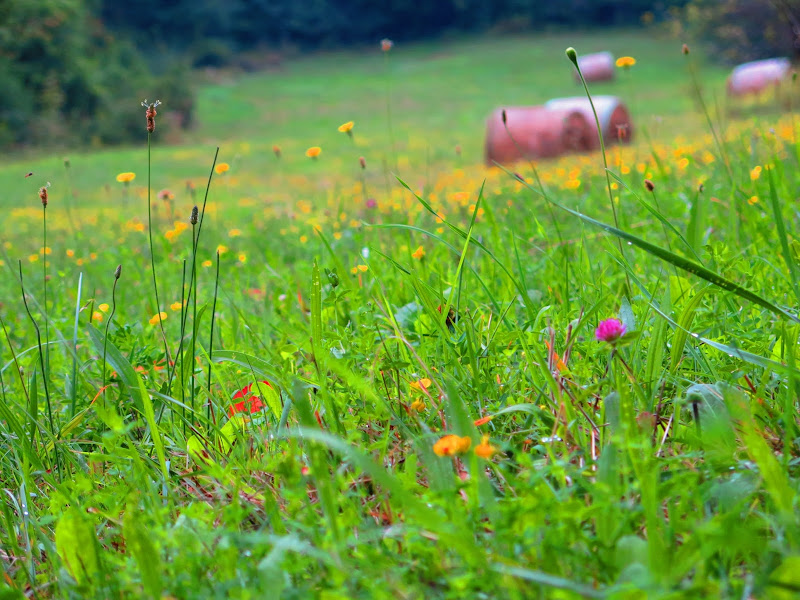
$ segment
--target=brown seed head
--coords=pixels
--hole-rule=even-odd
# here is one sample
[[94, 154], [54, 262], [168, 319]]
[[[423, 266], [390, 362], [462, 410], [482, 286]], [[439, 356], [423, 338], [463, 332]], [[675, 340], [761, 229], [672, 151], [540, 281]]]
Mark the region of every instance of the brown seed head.
[[49, 183], [48, 186], [44, 186], [39, 189], [39, 197], [44, 207], [47, 207], [48, 203], [48, 192], [47, 187], [48, 189]]
[[157, 114], [156, 107], [161, 104], [160, 100], [157, 100], [153, 103], [148, 103], [146, 99], [142, 102], [142, 106], [146, 108], [146, 118], [147, 124], [146, 128], [148, 133], [152, 133], [155, 128], [155, 118]]
[[359, 158], [359, 163], [362, 169], [362, 170], [366, 168], [366, 162], [364, 157], [362, 156], [360, 157]]
[[690, 51], [688, 45], [684, 43], [682, 46], [682, 52], [684, 55], [688, 55]]
[[649, 192], [653, 192], [655, 188], [655, 186], [653, 182], [649, 179], [644, 179], [644, 184], [646, 188]]
[[507, 114], [505, 109], [503, 109], [501, 114], [502, 122], [504, 125], [507, 124]]
[[195, 205], [192, 209], [190, 219], [190, 223], [195, 226], [198, 222], [198, 207]]
[[116, 269], [114, 274], [115, 280], [118, 280], [120, 278], [121, 274], [121, 265], [118, 265]]

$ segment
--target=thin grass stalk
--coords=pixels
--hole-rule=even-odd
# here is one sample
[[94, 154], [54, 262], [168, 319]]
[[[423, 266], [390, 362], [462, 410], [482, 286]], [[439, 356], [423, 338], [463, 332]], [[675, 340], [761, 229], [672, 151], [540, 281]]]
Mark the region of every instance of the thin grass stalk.
[[111, 312], [107, 320], [104, 332], [103, 359], [102, 364], [102, 379], [101, 379], [103, 399], [103, 410], [107, 409], [106, 391], [107, 391], [106, 377], [107, 357], [107, 345], [109, 328], [116, 311], [116, 299], [115, 294], [117, 285], [121, 271], [121, 265], [119, 265], [115, 272], [115, 277], [112, 289], [112, 307]]
[[152, 133], [148, 130], [147, 141], [147, 197], [148, 219], [148, 233], [153, 286], [156, 304], [156, 313], [158, 317], [161, 335], [164, 345], [165, 356], [168, 366], [171, 361], [168, 343], [162, 320], [160, 316], [161, 312], [161, 305], [158, 291], [156, 267], [155, 268], [151, 200], [151, 141]]
[[43, 255], [42, 259], [43, 279], [43, 304], [42, 309], [45, 328], [45, 357], [44, 362], [45, 366], [45, 370], [42, 374], [44, 379], [49, 378], [49, 328], [47, 306], [47, 284], [48, 280], [47, 269], [47, 221], [46, 216], [47, 202], [45, 198], [42, 203], [43, 217], [42, 221], [43, 225]]
[[186, 435], [186, 419], [187, 421], [185, 398], [185, 387], [183, 383], [185, 376], [185, 362], [183, 358], [183, 344], [185, 332], [185, 326], [186, 322], [184, 315], [188, 310], [186, 298], [186, 262], [185, 258], [183, 262], [181, 296], [181, 335], [179, 343], [178, 351], [175, 368], [177, 368], [177, 361], [180, 361], [181, 368], [180, 375], [180, 381], [181, 399], [183, 418], [183, 431], [185, 437]]
[[195, 397], [195, 367], [196, 345], [197, 311], [197, 288], [196, 265], [196, 259], [197, 247], [196, 243], [197, 215], [197, 207], [194, 207], [192, 215], [192, 224], [193, 246], [191, 272], [191, 278], [193, 282], [193, 289], [190, 288], [190, 294], [192, 298], [192, 307], [193, 317], [191, 335], [190, 383], [190, 397], [192, 412], [192, 425], [194, 425]]
[[77, 365], [78, 359], [77, 355], [78, 347], [78, 329], [81, 298], [82, 286], [82, 271], [79, 278], [76, 303], [74, 324], [72, 345], [73, 349], [72, 374], [71, 407], [70, 405], [70, 418], [74, 417], [76, 408], [77, 392]]
[[37, 344], [39, 352], [39, 359], [43, 377], [42, 376], [51, 435], [54, 440], [54, 451], [56, 466], [59, 476], [59, 481], [62, 481], [58, 447], [58, 437], [56, 433], [55, 425], [52, 412], [52, 408], [47, 379], [44, 375], [45, 369], [45, 362], [40, 329], [35, 319], [30, 311], [25, 294], [21, 261], [18, 261], [21, 291], [25, 309], [35, 329], [37, 338]]
[[[209, 191], [219, 153], [219, 147], [217, 147], [210, 172], [207, 184], [202, 207], [199, 211], [197, 233], [195, 239], [193, 242], [194, 247], [193, 252], [195, 252], [198, 245], [204, 219]], [[188, 316], [187, 313], [182, 312], [181, 323], [181, 332], [185, 331], [185, 322]], [[171, 388], [171, 383], [174, 377], [177, 366], [176, 364], [170, 373], [168, 380], [168, 387]], [[192, 276], [189, 283], [189, 287], [192, 288], [194, 277]]]
[[213, 346], [215, 322], [215, 313], [218, 295], [218, 289], [220, 269], [220, 258], [219, 251], [216, 252], [216, 272], [212, 308], [208, 356], [209, 358], [207, 384], [207, 395], [208, 397], [207, 416], [216, 426], [215, 416], [213, 412], [211, 390], [212, 380]]
[[[603, 162], [608, 194], [613, 216], [615, 227], [619, 229], [618, 217], [613, 195], [611, 179], [608, 166], [607, 156], [603, 134], [601, 126], [594, 102], [583, 74], [578, 63], [576, 51], [572, 48], [568, 48], [566, 52], [567, 56], [574, 65], [578, 73], [592, 110], [598, 135]], [[618, 245], [622, 259], [625, 260], [625, 258], [622, 241], [618, 238]], [[626, 279], [628, 293], [632, 290], [629, 277], [626, 270]]]

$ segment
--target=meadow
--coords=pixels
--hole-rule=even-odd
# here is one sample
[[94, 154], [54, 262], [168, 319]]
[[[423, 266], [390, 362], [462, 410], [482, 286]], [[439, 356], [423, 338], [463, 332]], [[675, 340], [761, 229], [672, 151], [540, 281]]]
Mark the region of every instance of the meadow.
[[[0, 363], [0, 598], [357, 598], [793, 598], [800, 590], [800, 540], [796, 347], [800, 333], [797, 221], [800, 149], [793, 109], [766, 98], [730, 106], [723, 93], [726, 70], [694, 46], [683, 55], [681, 41], [654, 30], [470, 39], [325, 54], [287, 61], [258, 73], [203, 72], [194, 130], [178, 137], [164, 97], [149, 136], [142, 99], [131, 98], [131, 110], [142, 113], [142, 143], [131, 148], [21, 154], [0, 165], [3, 210]], [[611, 83], [589, 85], [592, 94], [619, 94], [633, 111], [633, 144], [506, 169], [482, 164], [484, 122], [492, 108], [584, 93], [573, 80], [566, 47], [585, 53], [605, 49], [637, 60]]]

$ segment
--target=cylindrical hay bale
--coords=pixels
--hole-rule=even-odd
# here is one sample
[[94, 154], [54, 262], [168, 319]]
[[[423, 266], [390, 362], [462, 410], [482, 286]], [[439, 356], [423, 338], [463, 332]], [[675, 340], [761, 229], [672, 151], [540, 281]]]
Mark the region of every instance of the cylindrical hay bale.
[[[600, 52], [583, 55], [578, 57], [578, 64], [586, 82], [596, 82], [613, 80], [615, 76], [615, 61], [613, 55], [609, 52]], [[575, 74], [576, 81], [581, 81], [576, 69]]]
[[592, 130], [586, 120], [580, 112], [575, 110], [551, 110], [541, 106], [505, 108], [506, 124], [502, 120], [503, 109], [497, 109], [490, 116], [487, 123], [485, 157], [486, 163], [490, 165], [494, 163], [509, 164], [524, 158], [546, 158], [555, 157], [568, 152], [583, 152], [590, 149]]
[[789, 77], [791, 66], [790, 61], [786, 58], [773, 58], [741, 64], [734, 68], [727, 82], [728, 96], [744, 96], [752, 94], [756, 95], [761, 93], [773, 86], [778, 86]]
[[[603, 139], [606, 144], [617, 143], [628, 143], [632, 140], [633, 128], [628, 109], [617, 96], [593, 96], [593, 100], [603, 135]], [[592, 132], [590, 148], [596, 150], [600, 148], [599, 139], [596, 130], [594, 114], [588, 98], [580, 96], [554, 99], [547, 102], [545, 106], [550, 109], [569, 110], [578, 110], [591, 125]]]

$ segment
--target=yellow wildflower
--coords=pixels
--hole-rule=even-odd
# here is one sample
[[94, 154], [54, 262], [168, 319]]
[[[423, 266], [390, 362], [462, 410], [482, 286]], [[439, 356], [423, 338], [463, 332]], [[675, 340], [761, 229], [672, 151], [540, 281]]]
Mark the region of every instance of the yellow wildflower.
[[229, 236], [232, 237], [236, 237], [241, 235], [241, 230], [239, 229], [231, 229], [229, 232]]
[[181, 310], [182, 306], [181, 302], [175, 302], [170, 305], [171, 310], [176, 311], [177, 311]]
[[412, 254], [412, 257], [418, 260], [420, 260], [425, 256], [425, 252], [423, 246], [419, 246]]
[[321, 153], [321, 148], [318, 146], [314, 146], [309, 148], [308, 148], [305, 153], [307, 157], [314, 159], [316, 159]]
[[628, 56], [624, 56], [616, 59], [616, 66], [620, 68], [630, 68], [636, 64], [635, 58]]
[[116, 177], [117, 182], [128, 184], [134, 180], [136, 176], [136, 174], [132, 172], [122, 172], [124, 173], [119, 173]]
[[207, 268], [212, 266], [212, 264], [213, 264], [211, 260], [205, 260], [202, 264], [202, 266]]
[[421, 412], [425, 410], [426, 406], [425, 402], [421, 399], [416, 399], [418, 400], [413, 401], [410, 406], [410, 409], [415, 412]]
[[168, 316], [167, 313], [162, 311], [158, 314], [157, 314], [150, 318], [149, 323], [152, 325], [156, 325], [161, 321], [165, 320]]
[[230, 167], [231, 166], [227, 163], [223, 162], [218, 164], [215, 167], [215, 172], [220, 175], [224, 174], [225, 172], [229, 171]]
[[759, 201], [759, 197], [755, 195], [753, 196], [752, 196], [748, 199], [748, 203], [751, 205], [754, 205], [758, 203]]
[[411, 382], [410, 387], [416, 390], [422, 390], [427, 391], [430, 387], [432, 383], [430, 379], [426, 378], [423, 378], [417, 381]]
[[756, 166], [751, 170], [750, 175], [751, 180], [755, 181], [755, 180], [759, 179], [760, 175], [761, 175], [762, 167], [760, 166]]
[[109, 309], [109, 305], [106, 303], [101, 303], [98, 307], [98, 309], [104, 313], [107, 313]]
[[338, 131], [350, 135], [354, 126], [354, 122], [353, 121], [349, 121], [345, 123], [344, 123], [338, 127]]

